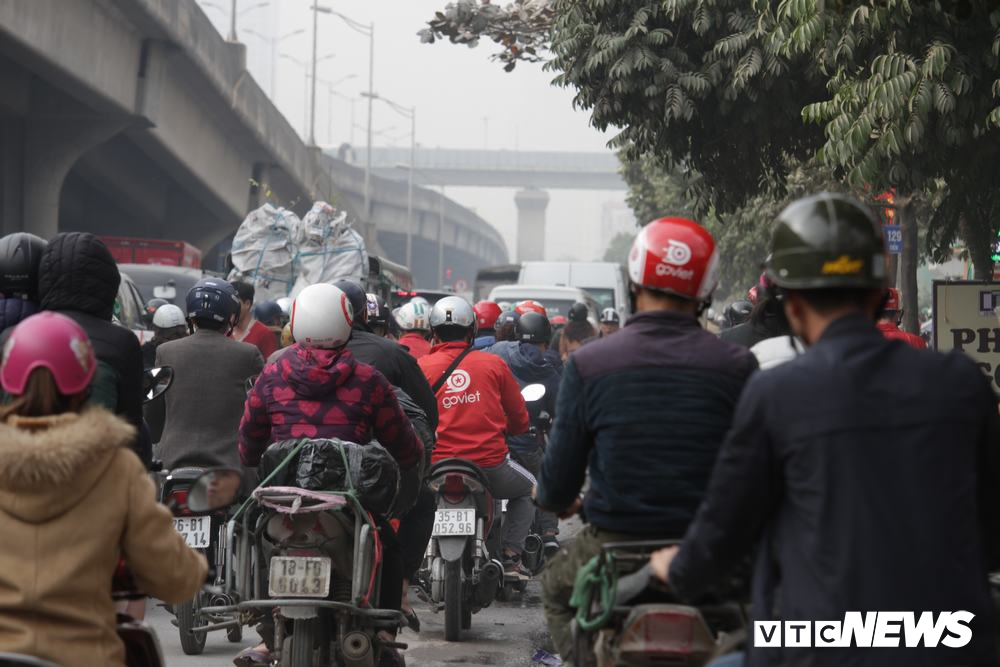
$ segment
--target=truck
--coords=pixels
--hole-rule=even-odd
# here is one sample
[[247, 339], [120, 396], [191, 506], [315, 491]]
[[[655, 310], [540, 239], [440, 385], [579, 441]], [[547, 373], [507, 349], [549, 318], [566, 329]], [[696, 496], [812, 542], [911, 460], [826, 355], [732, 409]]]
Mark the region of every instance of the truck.
[[184, 241], [112, 236], [102, 236], [102, 241], [106, 244], [118, 264], [144, 264], [177, 266], [200, 269], [202, 261], [202, 254], [199, 249]]

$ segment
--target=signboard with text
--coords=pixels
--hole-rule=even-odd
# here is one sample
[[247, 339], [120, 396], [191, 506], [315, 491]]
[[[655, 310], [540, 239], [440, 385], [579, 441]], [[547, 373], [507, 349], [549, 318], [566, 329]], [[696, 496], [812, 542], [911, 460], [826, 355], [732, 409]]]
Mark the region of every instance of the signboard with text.
[[902, 229], [901, 225], [893, 224], [883, 225], [882, 228], [887, 251], [892, 254], [900, 254], [903, 249], [903, 244]]
[[995, 391], [1000, 391], [1000, 284], [980, 281], [934, 281], [933, 286], [933, 307], [934, 347], [940, 351], [959, 350], [971, 357], [990, 380]]

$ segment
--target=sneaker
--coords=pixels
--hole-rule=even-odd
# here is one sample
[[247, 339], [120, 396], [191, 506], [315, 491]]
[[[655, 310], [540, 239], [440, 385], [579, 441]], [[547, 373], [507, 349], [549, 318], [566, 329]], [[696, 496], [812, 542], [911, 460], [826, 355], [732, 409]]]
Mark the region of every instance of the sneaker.
[[504, 577], [506, 581], [527, 581], [531, 579], [531, 573], [522, 565], [518, 556], [505, 556], [503, 563]]

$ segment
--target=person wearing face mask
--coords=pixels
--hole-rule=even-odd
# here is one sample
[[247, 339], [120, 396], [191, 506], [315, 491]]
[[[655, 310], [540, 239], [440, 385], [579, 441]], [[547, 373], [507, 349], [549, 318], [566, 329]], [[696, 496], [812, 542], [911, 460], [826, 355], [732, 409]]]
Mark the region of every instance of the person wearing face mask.
[[[995, 394], [974, 361], [958, 351], [946, 354], [915, 350], [905, 342], [887, 339], [876, 325], [885, 298], [886, 258], [880, 226], [868, 206], [842, 195], [824, 193], [795, 201], [779, 214], [766, 267], [792, 331], [808, 349], [797, 358], [752, 376], [741, 396], [702, 503], [681, 545], [654, 553], [650, 569], [684, 599], [693, 599], [720, 582], [747, 556], [756, 553], [752, 598], [753, 621], [826, 621], [846, 619], [848, 611], [893, 612], [967, 611], [971, 640], [945, 648], [906, 647], [906, 665], [996, 665], [995, 620], [988, 575], [1000, 568], [1000, 422]], [[786, 645], [782, 647], [751, 646], [744, 664], [754, 667], [791, 665], [888, 667], [901, 664], [899, 652], [854, 647], [824, 648]], [[726, 657], [730, 666], [744, 663], [739, 657]]]

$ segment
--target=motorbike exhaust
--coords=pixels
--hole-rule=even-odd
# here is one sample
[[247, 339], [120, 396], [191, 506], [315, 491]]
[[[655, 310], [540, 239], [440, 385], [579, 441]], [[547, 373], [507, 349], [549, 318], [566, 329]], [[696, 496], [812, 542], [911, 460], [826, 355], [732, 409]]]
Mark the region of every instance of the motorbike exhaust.
[[503, 577], [503, 571], [502, 564], [495, 560], [491, 560], [485, 564], [479, 573], [479, 577], [476, 583], [474, 590], [477, 606], [484, 607], [492, 603], [495, 598]]
[[341, 650], [344, 660], [345, 667], [368, 667], [373, 664], [372, 649], [372, 645], [368, 636], [361, 632], [357, 631], [353, 631], [345, 634], [341, 643]]
[[543, 556], [543, 543], [541, 539], [538, 535], [530, 534], [526, 537], [524, 544], [524, 549], [522, 553], [522, 565], [531, 572], [535, 573], [541, 565]]

